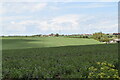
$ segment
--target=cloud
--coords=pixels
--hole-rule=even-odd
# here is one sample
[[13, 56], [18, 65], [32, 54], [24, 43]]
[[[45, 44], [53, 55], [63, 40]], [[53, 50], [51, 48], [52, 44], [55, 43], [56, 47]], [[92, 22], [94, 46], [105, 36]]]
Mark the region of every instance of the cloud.
[[77, 30], [77, 25], [78, 27], [77, 19], [78, 21], [79, 17], [78, 15], [63, 15], [65, 16], [61, 16], [53, 18], [47, 21], [44, 21], [39, 24], [38, 28], [45, 31], [50, 31], [48, 30], [55, 32], [53, 31], [58, 32], [60, 30], [64, 30], [68, 31], [73, 30], [73, 31]]
[[4, 13], [3, 6], [2, 8], [2, 3], [0, 3], [0, 15]]
[[[2, 6], [2, 10], [0, 10], [0, 13], [5, 13], [10, 14], [10, 13], [14, 14], [17, 13], [15, 14], [23, 13], [27, 14], [28, 13], [32, 13], [44, 10], [46, 7], [46, 9], [57, 10], [61, 9], [62, 6], [60, 7], [57, 6], [58, 3], [59, 5], [59, 2], [57, 3], [58, 2], [54, 3], [56, 2], [52, 2], [57, 5], [53, 5], [48, 6], [48, 2], [11, 2], [13, 3], [9, 2], [7, 3], [3, 3]], [[98, 8], [109, 7], [113, 7], [117, 5], [118, 4], [115, 5], [103, 3], [85, 3], [87, 4], [83, 4], [71, 6], [63, 6], [66, 8]], [[69, 3], [70, 2], [66, 2], [64, 3]], [[61, 2], [63, 3], [65, 2]]]
[[25, 31], [26, 31], [26, 26], [25, 25], [21, 25], [21, 24], [14, 22], [16, 21], [11, 21], [10, 23], [4, 24], [3, 25], [3, 33], [5, 30], [5, 32], [9, 31], [7, 32], [21, 32], [21, 33]]
[[118, 21], [116, 16], [110, 16], [108, 15], [104, 17], [102, 16], [95, 16], [95, 18], [91, 19], [92, 23], [91, 21], [90, 23], [86, 21], [88, 23], [85, 24], [84, 22], [84, 26], [87, 26], [87, 29], [83, 31], [85, 31], [86, 32], [88, 28], [88, 32], [97, 32], [101, 31], [107, 33], [117, 32], [118, 30]]
[[[117, 8], [118, 7], [118, 3], [114, 3], [114, 5], [108, 2], [78, 2], [82, 4], [77, 4], [73, 5], [75, 4], [69, 6], [65, 6], [65, 8], [69, 9], [70, 8], [74, 8], [85, 9], [89, 9], [90, 7], [90, 9], [94, 8], [92, 9], [97, 8], [97, 9], [100, 8], [111, 8], [112, 7]], [[64, 2], [64, 4], [69, 4], [71, 2]], [[76, 3], [77, 3], [77, 2], [76, 1]]]
[[25, 13], [28, 12], [26, 13], [33, 12], [40, 11], [44, 9], [47, 5], [47, 3], [20, 3], [14, 2], [12, 3], [3, 3], [3, 10], [7, 13]]
[[120, 0], [0, 0], [3, 2], [118, 2]]
[[59, 10], [60, 8], [56, 6], [49, 6], [48, 8], [52, 10]]
[[77, 30], [77, 26], [78, 26], [77, 20], [80, 19], [78, 17], [80, 16], [76, 15], [64, 15], [66, 16], [61, 16], [52, 18], [48, 20], [43, 20], [45, 21], [41, 20], [24, 20], [16, 22], [14, 20], [10, 20], [12, 21], [6, 24], [6, 22], [3, 27], [5, 27], [4, 30], [4, 31], [8, 32], [6, 31], [17, 32], [21, 32], [21, 34], [24, 30], [24, 32], [28, 30], [29, 31], [30, 26], [33, 25], [35, 29], [36, 27], [39, 31], [44, 32], [50, 31], [53, 32], [58, 32], [60, 30], [64, 30], [68, 31], [75, 30], [73, 31]]
[[51, 21], [55, 23], [57, 22], [58, 23], [70, 22], [77, 23], [75, 22], [79, 19], [79, 15], [63, 15], [65, 16], [60, 16], [53, 19]]
[[32, 16], [1, 16], [2, 22], [11, 21], [17, 21], [24, 20], [28, 20], [32, 18]]
[[[45, 34], [52, 33], [58, 33], [58, 32], [71, 34], [74, 33], [91, 33], [99, 31], [108, 32], [113, 32], [117, 31], [117, 18], [118, 20], [116, 13], [117, 10], [114, 10], [113, 7], [116, 7], [117, 9], [116, 3], [76, 3], [78, 4], [74, 3], [65, 2], [60, 3], [52, 2], [54, 3], [37, 2], [39, 3], [31, 2], [20, 2], [22, 3], [15, 2], [9, 3], [3, 3], [2, 6], [2, 10], [4, 11], [0, 11], [0, 13], [3, 13], [2, 19], [3, 31], [4, 33], [11, 34], [11, 33], [15, 34], [19, 33], [20, 34], [25, 33], [23, 34], [29, 33], [27, 34], [37, 33], [41, 33]], [[90, 12], [89, 8], [97, 8], [92, 12]], [[108, 13], [107, 11], [101, 14], [101, 11], [107, 10], [108, 8]], [[98, 12], [98, 8], [103, 8], [101, 9]], [[80, 10], [80, 11], [77, 10], [81, 9]], [[110, 10], [111, 8], [111, 12]], [[87, 8], [89, 9], [86, 9]], [[75, 11], [72, 11], [73, 10]], [[93, 13], [94, 12], [96, 13]], [[110, 13], [112, 14], [109, 14]]]
[[50, 19], [42, 20], [38, 19], [40, 20], [33, 20], [33, 19], [18, 21], [19, 22], [14, 21], [14, 20], [6, 24], [4, 24], [4, 32], [9, 32], [9, 31], [17, 33], [27, 33], [25, 32], [31, 33], [30, 31], [30, 27], [33, 27], [31, 28], [37, 30], [36, 32], [35, 30], [35, 34], [38, 30], [38, 32], [45, 33], [60, 33], [58, 32], [71, 34], [74, 33], [92, 33], [101, 31], [104, 32], [116, 32], [118, 30], [117, 21], [116, 17], [114, 16], [108, 16], [107, 14], [107, 16], [103, 18], [103, 16], [93, 15], [94, 16], [87, 15], [69, 14], [67, 15], [53, 17]]
[[103, 4], [99, 3], [89, 3], [89, 4], [77, 6], [80, 8], [99, 8], [108, 7], [112, 7], [116, 5], [113, 5], [102, 3]]
[[47, 3], [36, 3], [38, 4], [34, 4], [29, 7], [30, 8], [26, 7], [27, 9], [33, 11], [31, 12], [39, 11], [46, 7], [47, 5]]

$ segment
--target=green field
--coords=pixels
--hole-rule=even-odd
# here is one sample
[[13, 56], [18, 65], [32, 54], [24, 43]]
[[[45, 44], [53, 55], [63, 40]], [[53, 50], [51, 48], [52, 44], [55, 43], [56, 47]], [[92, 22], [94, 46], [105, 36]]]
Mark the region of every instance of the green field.
[[2, 39], [3, 45], [3, 49], [20, 49], [31, 48], [35, 48], [50, 47], [64, 46], [75, 45], [84, 45], [99, 44], [103, 44], [93, 39], [89, 39], [77, 38], [73, 38], [59, 37], [26, 37], [28, 38], [24, 37], [16, 37], [6, 38], [8, 37]]
[[63, 78], [87, 78], [89, 72], [88, 69], [90, 66], [94, 66], [96, 62], [102, 62], [106, 61], [115, 65], [119, 64], [118, 63], [118, 44], [104, 44], [95, 40], [91, 39], [74, 38], [56, 37], [5, 37], [2, 39], [3, 43], [3, 55], [3, 78], [47, 78], [54, 78], [58, 77]]

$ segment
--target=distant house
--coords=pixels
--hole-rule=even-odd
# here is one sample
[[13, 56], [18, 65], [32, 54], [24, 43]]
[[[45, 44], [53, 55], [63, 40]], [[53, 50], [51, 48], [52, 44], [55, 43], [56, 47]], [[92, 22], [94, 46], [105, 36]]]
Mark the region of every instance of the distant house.
[[115, 42], [119, 43], [120, 41], [120, 39], [114, 39]]
[[112, 39], [114, 40], [110, 40], [109, 43], [120, 43], [120, 39]]
[[55, 36], [55, 34], [49, 34], [49, 36]]
[[113, 33], [113, 35], [120, 35], [120, 33]]

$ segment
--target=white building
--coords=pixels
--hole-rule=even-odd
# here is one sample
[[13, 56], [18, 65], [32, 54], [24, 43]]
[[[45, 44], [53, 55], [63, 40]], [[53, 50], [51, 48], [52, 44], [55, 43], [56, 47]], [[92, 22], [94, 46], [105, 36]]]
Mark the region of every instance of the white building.
[[120, 39], [114, 39], [110, 41], [108, 42], [110, 43], [119, 43], [120, 41]]

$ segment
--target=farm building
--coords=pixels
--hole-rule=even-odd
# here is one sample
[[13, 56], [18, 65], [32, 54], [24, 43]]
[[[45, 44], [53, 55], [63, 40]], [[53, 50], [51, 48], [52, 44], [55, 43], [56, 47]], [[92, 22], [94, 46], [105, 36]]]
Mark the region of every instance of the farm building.
[[120, 43], [120, 39], [114, 39], [109, 42], [110, 43]]
[[113, 35], [120, 35], [120, 33], [113, 33]]

